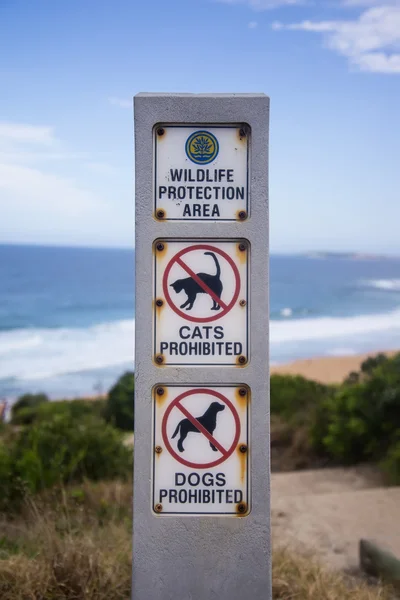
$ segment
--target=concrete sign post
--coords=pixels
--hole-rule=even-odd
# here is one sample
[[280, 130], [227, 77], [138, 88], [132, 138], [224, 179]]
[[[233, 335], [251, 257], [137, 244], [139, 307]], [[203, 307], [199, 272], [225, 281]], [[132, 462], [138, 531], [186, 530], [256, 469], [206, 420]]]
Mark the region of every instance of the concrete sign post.
[[188, 94], [140, 94], [135, 97], [136, 208], [136, 305], [133, 581], [133, 600], [272, 600], [271, 579], [269, 418], [268, 155], [269, 98], [262, 94], [192, 95]]

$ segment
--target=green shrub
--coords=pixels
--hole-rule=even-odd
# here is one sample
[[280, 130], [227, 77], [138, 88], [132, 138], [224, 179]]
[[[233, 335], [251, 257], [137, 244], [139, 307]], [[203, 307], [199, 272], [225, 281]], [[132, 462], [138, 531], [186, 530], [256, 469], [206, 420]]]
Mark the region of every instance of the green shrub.
[[312, 413], [316, 407], [332, 394], [331, 388], [327, 386], [300, 376], [283, 375], [273, 374], [270, 379], [270, 391], [271, 413], [278, 415], [288, 423], [297, 424], [301, 424], [309, 420]]
[[360, 382], [360, 373], [355, 371], [353, 371], [349, 373], [344, 382], [346, 384], [352, 385]]
[[400, 432], [399, 432], [396, 439], [389, 449], [386, 456], [383, 460], [381, 464], [382, 468], [388, 475], [390, 480], [393, 485], [400, 485]]
[[119, 429], [127, 431], [132, 431], [134, 427], [134, 372], [126, 372], [109, 391], [105, 407], [104, 415], [107, 421]]
[[24, 411], [26, 415], [31, 414], [25, 411], [31, 410], [37, 409], [37, 407], [49, 401], [49, 399], [47, 395], [43, 393], [36, 394], [25, 394], [19, 397], [12, 407], [11, 412], [11, 419], [13, 423], [14, 420], [21, 411]]
[[375, 356], [369, 357], [361, 363], [361, 368], [360, 366], [361, 373], [368, 375], [372, 375], [377, 366], [386, 365], [391, 360], [384, 354], [380, 353]]
[[6, 447], [0, 443], [0, 512], [7, 510], [11, 507], [17, 508], [21, 502], [24, 492], [23, 485], [16, 470], [15, 460], [12, 452]]
[[366, 359], [361, 368], [361, 375], [358, 383], [347, 382], [338, 388], [333, 396], [322, 403], [318, 410], [311, 431], [314, 447], [319, 449], [323, 448], [329, 455], [343, 463], [354, 463], [364, 460], [379, 460], [383, 459], [400, 431], [400, 354], [390, 359], [380, 355]]
[[103, 418], [105, 405], [105, 400], [86, 400], [76, 399], [74, 400], [66, 400], [40, 403], [36, 406], [23, 408], [17, 411], [12, 418], [12, 424], [17, 425], [29, 425], [37, 421], [49, 420], [58, 415], [64, 415], [69, 416], [74, 419], [79, 420], [85, 416], [91, 415]]
[[32, 493], [59, 483], [65, 483], [73, 481], [81, 481], [85, 478], [93, 480], [110, 479], [130, 476], [132, 463], [132, 452], [124, 445], [119, 432], [99, 419], [87, 416], [78, 421], [69, 415], [57, 415], [52, 420], [39, 422], [21, 432], [15, 443], [12, 453], [15, 472], [27, 485]]

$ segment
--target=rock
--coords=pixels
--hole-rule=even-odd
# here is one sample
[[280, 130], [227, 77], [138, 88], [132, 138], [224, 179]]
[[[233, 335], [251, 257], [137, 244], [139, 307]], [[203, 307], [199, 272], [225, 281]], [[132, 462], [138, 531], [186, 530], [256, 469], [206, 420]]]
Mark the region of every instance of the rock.
[[381, 547], [373, 540], [361, 539], [359, 545], [359, 550], [360, 566], [363, 571], [370, 575], [384, 579], [392, 583], [400, 584], [400, 560], [388, 550]]

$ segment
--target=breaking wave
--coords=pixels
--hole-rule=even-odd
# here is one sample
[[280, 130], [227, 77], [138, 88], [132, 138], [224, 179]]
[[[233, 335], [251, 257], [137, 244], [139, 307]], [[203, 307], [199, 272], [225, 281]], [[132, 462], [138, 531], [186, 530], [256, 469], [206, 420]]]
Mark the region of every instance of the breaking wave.
[[133, 363], [134, 349], [134, 319], [100, 324], [86, 328], [29, 329], [0, 332], [0, 379], [38, 380], [68, 374]]

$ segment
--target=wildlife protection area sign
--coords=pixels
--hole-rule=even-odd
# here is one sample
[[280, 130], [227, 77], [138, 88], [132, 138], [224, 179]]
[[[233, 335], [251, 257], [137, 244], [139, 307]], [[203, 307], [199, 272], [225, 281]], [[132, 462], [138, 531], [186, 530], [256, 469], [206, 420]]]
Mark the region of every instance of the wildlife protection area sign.
[[155, 166], [155, 216], [164, 220], [205, 221], [233, 221], [246, 219], [248, 212], [248, 131], [245, 125], [197, 126], [162, 125], [154, 129]]
[[154, 270], [154, 361], [159, 365], [212, 366], [216, 365], [243, 366], [248, 362], [249, 329], [248, 324], [248, 278], [249, 248], [247, 242], [240, 240], [156, 240], [154, 244], [155, 265]]
[[248, 431], [250, 391], [247, 386], [197, 386], [159, 385], [154, 388], [153, 435], [154, 447], [152, 489], [153, 487], [153, 511], [160, 515], [200, 515], [211, 514], [245, 516], [250, 511], [249, 492], [249, 448]]

